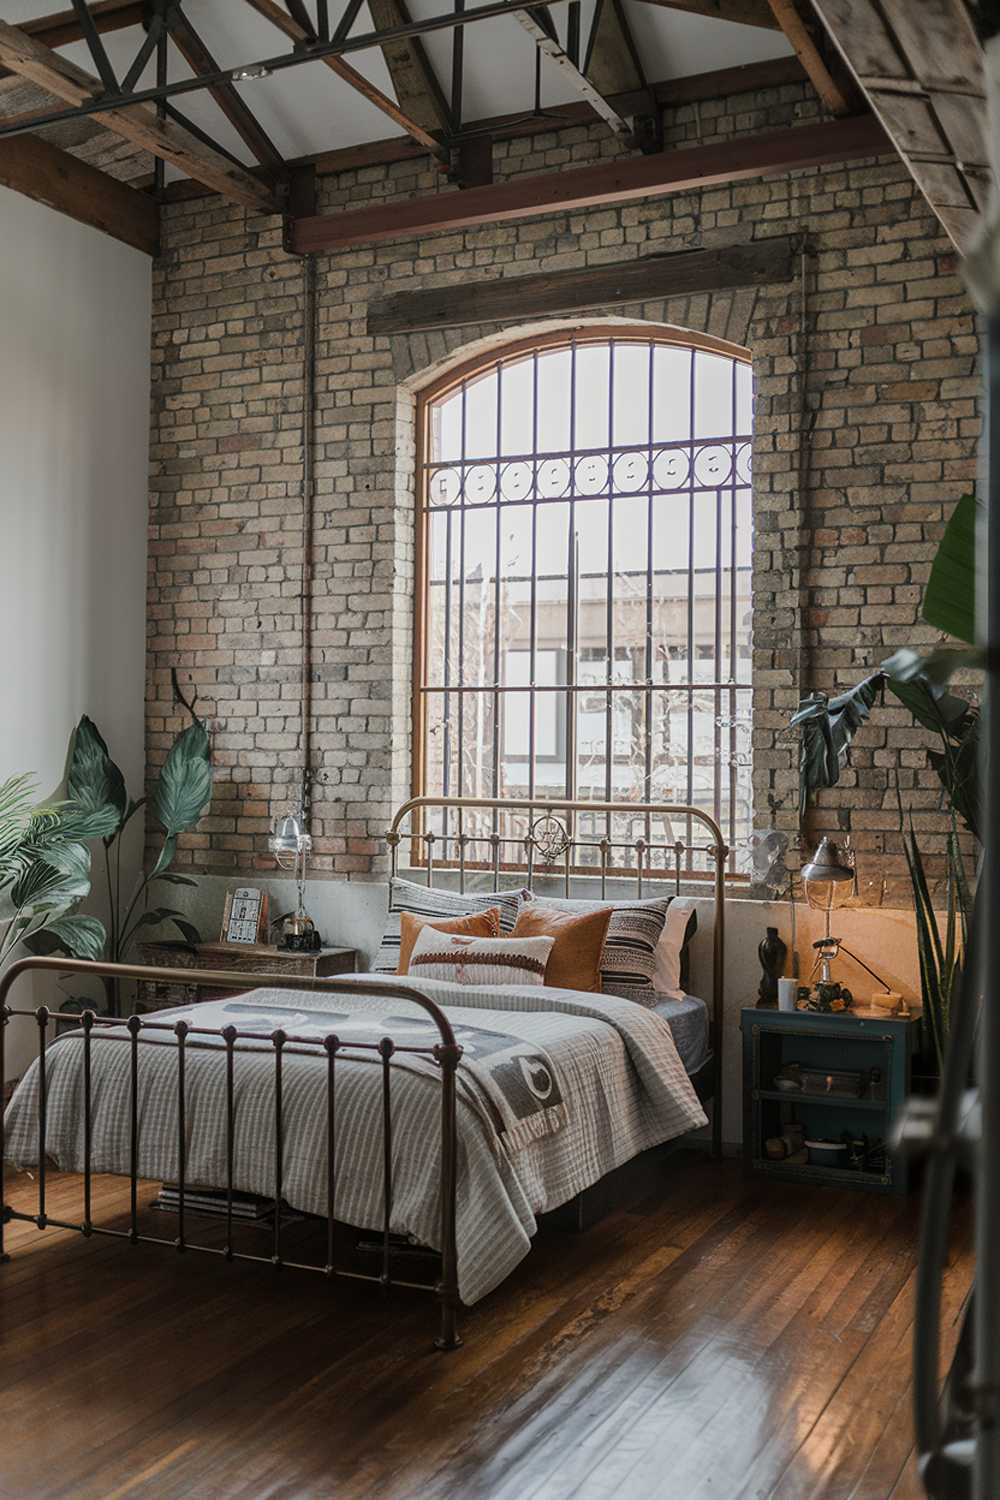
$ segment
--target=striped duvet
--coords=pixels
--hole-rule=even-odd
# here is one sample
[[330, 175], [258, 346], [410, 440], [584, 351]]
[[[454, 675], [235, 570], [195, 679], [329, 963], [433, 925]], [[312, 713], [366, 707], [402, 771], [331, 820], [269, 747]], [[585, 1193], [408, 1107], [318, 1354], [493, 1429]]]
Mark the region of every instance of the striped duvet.
[[[535, 987], [485, 988], [403, 980], [440, 1004], [456, 1026], [486, 1028], [512, 1036], [551, 1059], [566, 1106], [566, 1123], [557, 1131], [509, 1151], [496, 1119], [473, 1089], [458, 1090], [457, 1236], [460, 1295], [471, 1305], [498, 1285], [527, 1253], [539, 1213], [555, 1208], [635, 1154], [706, 1123], [665, 1020], [650, 1010], [611, 996]], [[438, 1079], [401, 1062], [392, 1066], [393, 1230], [433, 1247], [439, 1244], [440, 1089]], [[362, 1228], [379, 1229], [382, 1222], [381, 1081], [377, 1064], [343, 1055], [337, 1062], [337, 1218]], [[326, 1213], [326, 1069], [324, 1056], [295, 1053], [284, 1056], [285, 1199], [299, 1211]], [[274, 1190], [273, 1060], [270, 1051], [239, 1050], [236, 1069], [235, 1189], [264, 1196]], [[209, 1187], [225, 1184], [225, 1071], [221, 1049], [189, 1043], [186, 1057], [187, 1181]], [[177, 1178], [175, 1043], [168, 1033], [146, 1033], [161, 1039], [139, 1047], [140, 1176], [155, 1181]], [[98, 1172], [129, 1172], [129, 1047], [95, 1037], [93, 1048], [93, 1169]], [[71, 1032], [48, 1049], [47, 1154], [65, 1171], [83, 1170], [82, 1041]], [[239, 999], [254, 1006], [254, 1030], [292, 1026], [290, 1013], [302, 1008], [352, 1014], [352, 1037], [371, 1002], [351, 995], [259, 990]], [[34, 1063], [15, 1093], [7, 1112], [7, 1159], [22, 1168], [37, 1164], [37, 1070]], [[193, 1024], [217, 1024], [215, 1002], [184, 1011]], [[167, 1011], [156, 1019], [177, 1020], [178, 1011]], [[386, 1034], [376, 1022], [368, 1040]]]

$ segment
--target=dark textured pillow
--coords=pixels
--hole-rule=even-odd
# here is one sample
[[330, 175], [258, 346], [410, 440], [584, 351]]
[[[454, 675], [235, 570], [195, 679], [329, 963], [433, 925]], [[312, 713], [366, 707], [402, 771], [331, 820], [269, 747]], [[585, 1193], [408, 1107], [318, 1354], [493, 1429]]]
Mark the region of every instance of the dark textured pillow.
[[402, 911], [431, 920], [463, 916], [497, 907], [500, 911], [500, 933], [509, 935], [512, 931], [523, 899], [521, 889], [472, 895], [444, 890], [393, 877], [390, 881], [388, 915], [379, 950], [372, 964], [373, 972], [397, 974], [400, 955], [400, 929]]
[[655, 1003], [656, 993], [653, 981], [656, 964], [657, 946], [664, 930], [670, 898], [608, 902], [565, 899], [543, 896], [532, 899], [533, 904], [558, 910], [581, 913], [611, 907], [611, 914], [601, 959], [601, 988], [603, 992], [650, 1006]]

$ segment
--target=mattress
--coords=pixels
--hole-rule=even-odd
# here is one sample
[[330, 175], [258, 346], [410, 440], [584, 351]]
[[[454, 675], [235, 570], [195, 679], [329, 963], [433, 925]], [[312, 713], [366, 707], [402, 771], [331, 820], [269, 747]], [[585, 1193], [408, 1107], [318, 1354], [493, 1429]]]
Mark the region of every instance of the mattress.
[[685, 993], [681, 999], [661, 998], [652, 1008], [668, 1022], [676, 1048], [686, 1072], [689, 1077], [702, 1067], [710, 1055], [709, 1034], [709, 1012], [705, 1001]]

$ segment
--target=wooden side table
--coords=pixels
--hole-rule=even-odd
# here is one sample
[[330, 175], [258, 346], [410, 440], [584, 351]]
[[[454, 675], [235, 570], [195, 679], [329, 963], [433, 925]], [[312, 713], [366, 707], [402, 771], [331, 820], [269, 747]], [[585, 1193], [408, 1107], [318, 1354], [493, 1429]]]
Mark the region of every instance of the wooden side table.
[[[791, 1181], [809, 1181], [886, 1193], [907, 1191], [905, 1164], [886, 1149], [869, 1165], [858, 1167], [790, 1163], [769, 1158], [764, 1151], [765, 1138], [779, 1136], [790, 1123], [802, 1126], [808, 1138], [841, 1142], [842, 1137], [887, 1143], [894, 1120], [910, 1091], [912, 1062], [919, 1034], [920, 1014], [900, 1017], [888, 1014], [829, 1014], [744, 1007], [740, 1015], [743, 1046], [743, 1142], [745, 1163], [751, 1171]], [[791, 1062], [826, 1079], [830, 1092], [782, 1091], [775, 1079]], [[861, 1076], [862, 1088], [858, 1095], [847, 1092], [835, 1075], [844, 1072]]]
[[294, 952], [267, 945], [216, 943], [193, 945], [150, 943], [140, 945], [141, 962], [157, 967], [222, 969], [246, 974], [248, 983], [240, 988], [220, 989], [173, 983], [139, 982], [138, 1005], [140, 1010], [162, 1009], [241, 994], [259, 986], [258, 976], [268, 974], [299, 975], [305, 979], [329, 977], [358, 971], [358, 950], [351, 948], [331, 947], [312, 952]]

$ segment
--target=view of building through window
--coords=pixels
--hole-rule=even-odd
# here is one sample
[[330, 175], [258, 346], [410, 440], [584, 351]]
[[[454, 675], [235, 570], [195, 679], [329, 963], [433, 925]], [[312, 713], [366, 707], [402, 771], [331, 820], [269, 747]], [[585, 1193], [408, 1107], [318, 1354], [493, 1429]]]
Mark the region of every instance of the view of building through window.
[[[694, 804], [718, 818], [742, 868], [751, 826], [750, 642], [752, 377], [748, 362], [714, 350], [624, 333], [620, 337], [574, 338], [495, 359], [425, 403], [421, 485], [424, 525], [424, 633], [417, 685], [422, 721], [422, 791], [472, 797], [556, 796], [579, 800]], [[658, 827], [617, 819], [613, 837], [671, 843], [691, 836], [683, 818], [661, 820]], [[603, 819], [588, 831], [585, 817], [576, 827], [584, 836], [606, 834]], [[614, 863], [629, 864], [628, 849], [617, 851]]]

